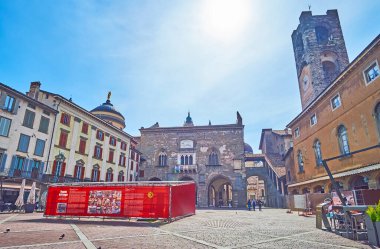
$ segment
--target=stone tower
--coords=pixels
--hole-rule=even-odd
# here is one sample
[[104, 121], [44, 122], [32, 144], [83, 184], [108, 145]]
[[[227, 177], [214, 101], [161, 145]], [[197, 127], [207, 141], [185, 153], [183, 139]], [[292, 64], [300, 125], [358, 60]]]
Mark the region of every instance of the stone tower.
[[337, 10], [328, 10], [325, 15], [312, 15], [312, 11], [306, 11], [302, 12], [299, 18], [299, 24], [297, 28], [292, 34], [292, 40], [295, 58], [302, 108], [305, 109], [323, 90], [330, 85], [333, 81], [345, 68], [349, 63], [347, 52]]

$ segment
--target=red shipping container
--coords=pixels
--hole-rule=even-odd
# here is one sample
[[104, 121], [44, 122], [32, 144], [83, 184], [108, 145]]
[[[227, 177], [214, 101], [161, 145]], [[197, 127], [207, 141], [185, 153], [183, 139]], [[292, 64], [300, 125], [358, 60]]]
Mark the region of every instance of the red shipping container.
[[156, 182], [111, 183], [85, 183], [55, 184], [49, 185], [45, 212], [45, 216], [69, 216], [92, 217], [136, 218], [144, 218], [171, 219], [195, 214], [195, 183], [191, 182]]

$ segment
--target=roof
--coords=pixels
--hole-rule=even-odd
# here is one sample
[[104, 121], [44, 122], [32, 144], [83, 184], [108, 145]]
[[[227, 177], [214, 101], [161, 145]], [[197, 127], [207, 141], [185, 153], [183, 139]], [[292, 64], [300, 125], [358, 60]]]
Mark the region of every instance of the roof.
[[347, 77], [347, 74], [351, 72], [355, 67], [356, 69], [357, 64], [361, 62], [365, 59], [367, 54], [376, 47], [380, 45], [380, 35], [378, 35], [353, 61], [346, 67], [346, 69], [342, 71], [334, 81], [325, 89], [308, 105], [301, 111], [301, 113], [296, 116], [286, 127], [290, 128], [294, 123], [307, 113], [318, 103], [324, 99], [322, 98], [338, 86], [338, 84], [343, 82], [343, 79]]
[[113, 104], [111, 103], [109, 99], [106, 102], [90, 111], [91, 112], [98, 112], [96, 111], [104, 112], [108, 112], [113, 113], [120, 116], [124, 119], [124, 116], [114, 108]]
[[281, 155], [277, 153], [266, 153], [265, 156], [266, 160], [278, 177], [284, 176], [286, 173], [285, 163], [283, 160]]
[[[352, 169], [350, 170], [337, 173], [334, 173], [333, 176], [334, 178], [338, 178], [346, 176], [354, 175], [363, 173], [371, 171], [380, 169], [380, 163], [376, 163], [376, 164], [369, 165], [355, 169]], [[303, 185], [320, 181], [329, 180], [329, 176], [327, 175], [325, 176], [319, 177], [305, 181], [292, 184], [288, 185], [288, 187], [294, 187]]]
[[264, 138], [264, 135], [266, 131], [269, 131], [277, 135], [284, 136], [289, 136], [287, 135], [291, 136], [292, 134], [291, 130], [290, 129], [280, 130], [273, 130], [270, 128], [264, 128], [266, 129], [262, 129], [260, 140], [259, 149], [262, 150], [262, 146]]
[[39, 107], [55, 114], [59, 112], [58, 111], [54, 109], [49, 106], [42, 103], [37, 100], [30, 97], [25, 94], [14, 89], [2, 83], [0, 83], [0, 87], [11, 92], [21, 98], [22, 98], [27, 101], [34, 104], [34, 105], [39, 106]]
[[44, 92], [54, 96], [56, 98], [60, 99], [66, 103], [66, 104], [70, 105], [75, 108], [81, 111], [92, 118], [105, 125], [117, 132], [130, 138], [134, 138], [131, 135], [116, 127], [102, 119], [96, 116], [90, 112], [78, 105], [62, 96], [61, 95], [45, 91], [40, 89], [40, 92]]

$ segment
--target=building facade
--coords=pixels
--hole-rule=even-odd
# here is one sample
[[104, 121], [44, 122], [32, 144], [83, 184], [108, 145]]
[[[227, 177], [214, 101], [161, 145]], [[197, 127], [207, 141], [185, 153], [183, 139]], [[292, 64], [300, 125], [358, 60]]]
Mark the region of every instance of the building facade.
[[195, 126], [189, 114], [183, 126], [181, 127], [159, 127], [158, 123], [149, 128], [140, 128], [141, 136], [138, 150], [142, 152], [143, 158], [140, 170], [140, 180], [155, 180], [170, 181], [187, 180], [194, 181], [197, 187], [196, 200], [198, 206], [203, 207], [211, 206], [216, 207], [229, 206], [240, 207], [244, 207], [246, 203], [246, 185], [244, 177], [242, 173], [244, 153], [244, 128], [241, 117], [238, 113], [236, 124]]
[[[0, 84], [0, 177], [1, 182], [0, 200], [6, 202], [14, 202], [17, 198], [22, 179], [26, 179], [26, 189], [30, 189], [32, 181], [41, 182], [44, 172], [49, 152], [54, 123], [57, 111], [50, 107], [30, 97], [3, 84]], [[37, 188], [40, 187], [38, 183]]]
[[[293, 154], [293, 160], [287, 159], [287, 176], [289, 183], [288, 187], [290, 193], [327, 192], [333, 190], [330, 181], [322, 164], [323, 160], [336, 157], [336, 159], [328, 161], [328, 165], [340, 187], [346, 190], [374, 188], [380, 188], [380, 150], [379, 146], [380, 136], [380, 73], [379, 69], [380, 53], [380, 36], [378, 36], [362, 51], [356, 59], [352, 62], [329, 84], [325, 84], [322, 78], [313, 79], [313, 83], [322, 84], [324, 87], [320, 93], [305, 105], [301, 113], [289, 123], [287, 127], [293, 130], [294, 150], [286, 156]], [[332, 40], [337, 48], [343, 48], [343, 38], [333, 34]], [[323, 24], [330, 23], [329, 10], [326, 16], [320, 16], [318, 23]], [[342, 55], [343, 66], [346, 63], [343, 54], [337, 52], [337, 65], [340, 65], [338, 56]], [[300, 19], [306, 14], [310, 16], [311, 13], [303, 13]], [[302, 90], [300, 84], [301, 99], [303, 99]], [[297, 42], [293, 38], [293, 43]]]
[[122, 130], [125, 126], [125, 121], [123, 116], [117, 112], [111, 103], [109, 93], [107, 101], [90, 112], [77, 105], [70, 98], [69, 100], [57, 94], [51, 93], [40, 89], [40, 82], [32, 82], [30, 89], [27, 95], [55, 109], [58, 113], [57, 117], [53, 124], [54, 128], [53, 134], [51, 138], [51, 150], [48, 157], [45, 177], [45, 181], [52, 182], [88, 181], [99, 182], [115, 182], [136, 181], [136, 167], [130, 169], [131, 142], [134, 138]]

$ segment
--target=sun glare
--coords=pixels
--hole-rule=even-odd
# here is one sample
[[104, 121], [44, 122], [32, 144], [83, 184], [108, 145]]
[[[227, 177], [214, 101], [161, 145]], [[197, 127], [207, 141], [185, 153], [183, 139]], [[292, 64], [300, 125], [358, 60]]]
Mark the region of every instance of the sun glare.
[[202, 7], [201, 14], [201, 24], [203, 32], [209, 36], [213, 37], [215, 39], [228, 42], [229, 41], [238, 39], [240, 35], [244, 32], [251, 17], [251, 13], [252, 7], [250, 0], [204, 0]]

